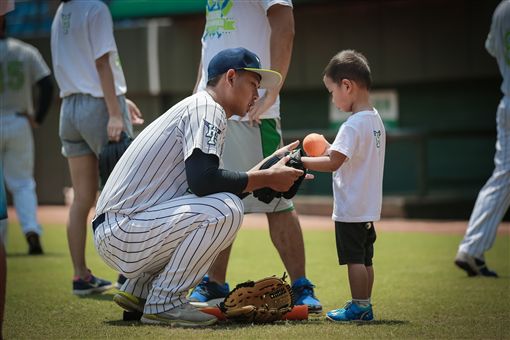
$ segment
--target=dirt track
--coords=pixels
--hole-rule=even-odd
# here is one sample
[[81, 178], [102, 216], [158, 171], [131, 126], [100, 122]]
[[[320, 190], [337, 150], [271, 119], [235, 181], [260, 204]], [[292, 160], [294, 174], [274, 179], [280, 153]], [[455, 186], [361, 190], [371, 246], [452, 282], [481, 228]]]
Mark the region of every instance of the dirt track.
[[[427, 220], [386, 219], [384, 219], [376, 223], [376, 227], [378, 231], [426, 232], [457, 234], [463, 234], [467, 225], [467, 221], [449, 221]], [[68, 206], [40, 206], [38, 212], [39, 220], [43, 225], [49, 223], [56, 223], [65, 224], [67, 218], [68, 210]], [[327, 230], [333, 230], [333, 222], [329, 216], [300, 215], [300, 221], [303, 229]], [[244, 219], [243, 228], [267, 228], [267, 220], [263, 214], [247, 214]], [[510, 234], [510, 223], [504, 222], [498, 230], [498, 234]], [[17, 220], [15, 212], [13, 208], [9, 207], [8, 214], [14, 221]]]

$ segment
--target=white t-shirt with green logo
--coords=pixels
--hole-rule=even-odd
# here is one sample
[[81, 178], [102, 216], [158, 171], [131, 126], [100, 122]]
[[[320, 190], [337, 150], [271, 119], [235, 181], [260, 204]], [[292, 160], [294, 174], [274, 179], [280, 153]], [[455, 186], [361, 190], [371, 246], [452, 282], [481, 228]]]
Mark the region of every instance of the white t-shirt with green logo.
[[32, 86], [41, 79], [51, 74], [51, 72], [38, 50], [33, 46], [16, 39], [10, 38], [5, 39], [0, 39], [0, 114], [25, 113], [34, 114], [32, 91]]
[[54, 74], [60, 89], [60, 97], [65, 97], [74, 93], [81, 93], [88, 94], [94, 97], [104, 97], [95, 63], [95, 60], [109, 52], [109, 60], [113, 75], [116, 95], [124, 95], [127, 90], [124, 76], [119, 59], [113, 33], [113, 23], [111, 15], [107, 7], [102, 1], [96, 0], [72, 1], [60, 4], [55, 15], [52, 25], [51, 40], [51, 48]]
[[[207, 68], [211, 59], [220, 51], [229, 48], [244, 47], [257, 55], [260, 59], [262, 68], [270, 68], [270, 35], [271, 31], [267, 16], [267, 10], [272, 6], [276, 4], [292, 6], [292, 0], [262, 0], [256, 1], [226, 0], [215, 0], [206, 2], [206, 24], [202, 40], [202, 68], [201, 81], [198, 87], [198, 91], [205, 89], [208, 77], [207, 72]], [[278, 98], [272, 107], [261, 116], [261, 118], [272, 118], [279, 117], [280, 113], [280, 102]], [[265, 93], [265, 89], [259, 89], [259, 97]], [[241, 120], [248, 120], [247, 115]]]

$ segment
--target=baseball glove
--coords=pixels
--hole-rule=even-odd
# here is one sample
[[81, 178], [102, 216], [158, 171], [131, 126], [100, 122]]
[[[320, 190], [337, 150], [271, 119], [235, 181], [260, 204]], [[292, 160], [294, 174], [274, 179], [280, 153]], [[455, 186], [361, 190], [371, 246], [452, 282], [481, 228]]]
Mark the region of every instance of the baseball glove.
[[102, 148], [98, 161], [99, 165], [99, 172], [101, 183], [101, 187], [104, 187], [109, 176], [113, 170], [116, 164], [130, 144], [133, 139], [128, 136], [125, 132], [122, 132], [120, 138], [119, 142], [110, 142]]
[[306, 170], [301, 160], [303, 153], [301, 149], [296, 149], [289, 153], [289, 152], [282, 155], [276, 155], [270, 158], [265, 162], [261, 165], [259, 169], [267, 169], [274, 165], [282, 158], [290, 154], [290, 158], [286, 165], [292, 167], [296, 169], [303, 170], [303, 175], [298, 178], [287, 192], [278, 192], [268, 187], [261, 188], [253, 191], [253, 196], [257, 198], [264, 203], [269, 204], [275, 197], [279, 198], [283, 196], [284, 198], [289, 199], [295, 196], [306, 174]]
[[275, 276], [265, 278], [257, 281], [249, 281], [239, 284], [233, 289], [219, 306], [220, 309], [227, 319], [234, 322], [245, 323], [270, 323], [281, 319], [288, 312], [292, 310], [293, 306], [293, 296], [291, 286], [285, 282], [285, 273], [281, 279]]

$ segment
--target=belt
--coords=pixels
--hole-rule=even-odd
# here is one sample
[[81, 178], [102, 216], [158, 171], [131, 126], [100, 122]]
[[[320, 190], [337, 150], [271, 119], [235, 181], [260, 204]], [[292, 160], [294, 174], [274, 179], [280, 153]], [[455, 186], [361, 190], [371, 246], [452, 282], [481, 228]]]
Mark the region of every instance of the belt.
[[94, 233], [97, 228], [97, 227], [105, 221], [105, 213], [103, 213], [96, 217], [92, 222], [92, 227]]

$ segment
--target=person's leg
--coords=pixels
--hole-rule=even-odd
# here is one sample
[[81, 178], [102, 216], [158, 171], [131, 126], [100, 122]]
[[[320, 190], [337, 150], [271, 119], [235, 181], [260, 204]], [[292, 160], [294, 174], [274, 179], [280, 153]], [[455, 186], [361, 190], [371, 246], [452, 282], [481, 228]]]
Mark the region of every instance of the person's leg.
[[88, 225], [87, 223], [88, 215], [95, 201], [98, 188], [98, 168], [96, 155], [90, 154], [82, 156], [68, 158], [68, 162], [74, 194], [74, 198], [69, 213], [69, 219], [67, 225], [68, 246], [69, 246], [74, 272], [74, 276], [84, 279], [88, 277], [90, 273], [86, 264], [85, 255], [85, 250], [87, 230]]
[[369, 276], [367, 268], [364, 264], [350, 263], [348, 266], [348, 274], [349, 282], [351, 293], [352, 298], [358, 300], [365, 300], [369, 298]]
[[479, 193], [464, 237], [459, 246], [455, 263], [467, 272], [469, 276], [481, 275], [486, 276], [497, 276], [497, 274], [487, 269], [485, 262], [484, 253], [491, 248], [494, 243], [499, 225], [510, 205], [510, 104], [503, 100], [499, 104], [497, 116], [497, 136], [496, 151], [494, 159], [495, 167], [492, 175]]
[[8, 190], [12, 193], [14, 206], [23, 232], [29, 242], [29, 254], [42, 254], [42, 249], [39, 242], [39, 237], [42, 233], [42, 229], [37, 220], [37, 200], [35, 188], [36, 184], [33, 176], [34, 160], [34, 148], [32, 132], [28, 121], [25, 117], [14, 115], [10, 115], [2, 120], [2, 124], [7, 125], [2, 128], [6, 135], [2, 137], [3, 141], [3, 155], [2, 159], [5, 182]]
[[297, 213], [295, 210], [290, 211], [269, 213], [266, 214], [268, 221], [271, 239], [275, 247], [278, 251], [284, 265], [292, 281], [293, 282], [305, 276], [305, 254], [304, 243], [300, 224]]
[[368, 289], [367, 294], [368, 292], [368, 298], [371, 299], [373, 286], [374, 282], [375, 276], [374, 270], [372, 265], [370, 266], [366, 266], [368, 283]]

